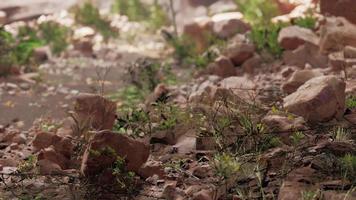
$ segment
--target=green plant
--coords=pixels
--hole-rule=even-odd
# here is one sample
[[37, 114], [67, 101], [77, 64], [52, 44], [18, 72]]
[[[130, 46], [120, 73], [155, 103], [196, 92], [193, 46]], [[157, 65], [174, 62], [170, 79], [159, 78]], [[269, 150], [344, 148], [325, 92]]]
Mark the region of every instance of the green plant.
[[302, 200], [314, 200], [319, 199], [319, 195], [320, 191], [319, 190], [313, 191], [305, 190], [307, 191], [302, 191], [301, 194], [302, 196]]
[[17, 168], [17, 171], [22, 173], [31, 171], [33, 169], [36, 167], [37, 160], [37, 156], [33, 155], [30, 155], [25, 161], [20, 163]]
[[13, 50], [14, 49], [13, 45], [14, 47], [15, 40], [11, 34], [3, 29], [4, 28], [0, 28], [0, 76], [5, 76], [9, 74], [10, 72], [12, 67], [17, 64], [17, 59], [16, 55]]
[[126, 111], [123, 115], [118, 117], [116, 124], [114, 126], [114, 131], [123, 134], [128, 134], [132, 135], [136, 137], [141, 136], [141, 137], [150, 132], [151, 126], [149, 113], [141, 109], [134, 108], [130, 111]]
[[157, 29], [165, 25], [169, 24], [168, 17], [166, 13], [158, 3], [158, 0], [155, 0], [153, 5], [150, 8], [150, 15], [149, 24], [155, 29]]
[[68, 40], [69, 34], [69, 30], [67, 27], [63, 26], [56, 22], [52, 21], [49, 21], [42, 23], [39, 25], [39, 29], [41, 36], [42, 39], [43, 37], [44, 42], [50, 46], [52, 51], [54, 54], [58, 54], [62, 52], [66, 49], [69, 44]]
[[90, 26], [97, 30], [104, 38], [106, 40], [112, 37], [116, 37], [118, 33], [114, 31], [111, 26], [109, 21], [103, 18], [100, 14], [98, 9], [93, 5], [89, 2], [85, 2], [84, 5], [80, 7], [81, 6], [74, 7], [74, 11], [75, 19], [77, 22], [87, 26]]
[[356, 156], [351, 154], [346, 154], [344, 157], [340, 158], [341, 170], [343, 174], [344, 178], [346, 178], [350, 180], [353, 184], [356, 184]]
[[273, 55], [277, 56], [275, 57], [280, 57], [283, 51], [282, 47], [279, 45], [278, 40], [279, 31], [286, 25], [284, 24], [279, 23], [277, 24], [271, 24], [268, 26], [253, 26], [250, 35], [249, 35], [251, 40], [256, 46], [259, 51], [266, 50]]
[[264, 0], [235, 0], [235, 1], [243, 15], [244, 15], [245, 19], [253, 25], [268, 25], [273, 17], [280, 15], [279, 11], [278, 6], [274, 1]]
[[290, 136], [291, 141], [294, 146], [297, 146], [305, 137], [305, 135], [301, 132], [299, 131], [297, 131], [293, 133], [294, 134]]
[[314, 29], [316, 25], [317, 19], [311, 15], [306, 15], [308, 16], [302, 17], [297, 18], [292, 21], [293, 24], [304, 28], [310, 29]]
[[217, 175], [225, 179], [226, 179], [234, 175], [236, 175], [236, 173], [240, 171], [241, 165], [237, 158], [234, 156], [230, 154], [226, 153], [222, 153], [220, 154], [216, 154], [214, 157], [212, 161], [212, 165], [214, 168]]
[[335, 141], [344, 142], [350, 142], [351, 140], [351, 132], [347, 129], [340, 127], [336, 127], [331, 131], [332, 137]]
[[346, 107], [349, 109], [355, 109], [356, 107], [356, 96], [352, 96], [354, 95], [347, 97], [346, 102]]
[[146, 97], [147, 92], [142, 90], [136, 86], [134, 85], [129, 85], [121, 89], [117, 92], [113, 94], [107, 96], [109, 99], [114, 100], [119, 100], [121, 105], [119, 107], [124, 110], [129, 110], [134, 107], [140, 103], [142, 103], [144, 100], [145, 95]]
[[125, 159], [119, 156], [117, 156], [117, 158], [113, 165], [112, 170], [113, 172], [111, 173], [115, 176], [116, 182], [117, 183], [120, 190], [124, 190], [126, 194], [131, 194], [136, 190], [136, 186], [135, 173], [127, 170], [126, 168], [126, 164]]

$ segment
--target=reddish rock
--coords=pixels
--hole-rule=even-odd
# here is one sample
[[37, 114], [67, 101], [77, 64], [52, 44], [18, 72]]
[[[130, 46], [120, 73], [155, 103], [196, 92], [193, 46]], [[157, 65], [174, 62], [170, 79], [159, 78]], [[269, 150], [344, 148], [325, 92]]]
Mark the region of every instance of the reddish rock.
[[70, 164], [70, 160], [63, 155], [55, 151], [56, 150], [52, 147], [51, 147], [41, 150], [38, 156], [38, 161], [45, 160], [47, 160], [51, 162], [56, 164], [56, 165], [60, 166], [61, 169], [68, 169]]
[[74, 40], [73, 43], [74, 50], [76, 50], [80, 52], [85, 56], [89, 57], [93, 56], [93, 44], [91, 39], [89, 38], [82, 38], [78, 40]]
[[44, 175], [55, 174], [61, 174], [63, 171], [61, 167], [57, 164], [49, 160], [39, 160], [37, 163], [37, 164], [39, 167], [39, 173]]
[[213, 16], [212, 15], [213, 26], [213, 30], [215, 34], [219, 37], [224, 39], [229, 38], [233, 36], [237, 33], [244, 33], [250, 30], [250, 26], [246, 23], [243, 20], [243, 15], [239, 12], [226, 12], [224, 13], [217, 14]]
[[296, 49], [292, 51], [290, 50], [284, 51], [283, 56], [283, 60], [286, 65], [292, 66], [296, 66], [302, 68], [303, 68], [308, 64], [315, 68], [326, 68], [328, 65], [328, 56], [326, 55], [321, 54], [318, 47], [317, 46], [307, 43], [305, 44], [300, 46]]
[[0, 25], [5, 24], [7, 21], [7, 16], [6, 12], [0, 10]]
[[356, 2], [353, 0], [320, 0], [320, 10], [322, 14], [329, 15], [339, 16], [344, 17], [350, 21], [354, 23], [356, 23]]
[[356, 58], [356, 47], [348, 46], [347, 45], [344, 49], [344, 57], [347, 58]]
[[38, 150], [44, 149], [54, 144], [57, 144], [62, 138], [53, 133], [45, 132], [41, 132], [37, 133], [32, 143], [33, 147], [34, 147], [35, 151], [40, 151]]
[[244, 42], [243, 43], [240, 39], [236, 38], [236, 39], [232, 41], [232, 43], [228, 45], [227, 49], [225, 50], [224, 55], [230, 59], [233, 63], [235, 66], [239, 66], [243, 64], [243, 63], [254, 55], [255, 51], [255, 46], [251, 44]]
[[335, 117], [339, 119], [343, 116], [345, 107], [345, 89], [346, 85], [345, 82], [334, 76], [321, 76], [312, 79], [308, 81], [300, 87], [299, 87], [297, 91], [288, 96], [284, 98], [284, 108], [288, 111], [297, 115], [302, 116], [308, 121], [321, 122], [330, 120]]
[[338, 51], [342, 51], [343, 50], [345, 46], [349, 46], [356, 47], [356, 25], [352, 24], [343, 18], [327, 18], [326, 22], [324, 24], [321, 28], [320, 49], [321, 53], [326, 53]]
[[250, 74], [254, 74], [255, 71], [259, 71], [258, 70], [262, 63], [262, 57], [257, 54], [255, 54], [255, 55], [244, 62], [241, 67], [245, 73]]
[[224, 56], [220, 56], [212, 63], [208, 65], [207, 70], [210, 75], [216, 75], [224, 78], [237, 75], [236, 74], [236, 71], [234, 66], [230, 59]]
[[194, 195], [192, 199], [195, 200], [211, 200], [215, 199], [213, 197], [213, 192], [212, 192], [209, 190], [203, 190], [199, 192]]
[[290, 94], [294, 92], [302, 85], [309, 80], [315, 77], [321, 76], [324, 75], [320, 72], [315, 70], [309, 70], [305, 69], [307, 70], [299, 70], [294, 72], [289, 80], [282, 85], [282, 89], [284, 93]]
[[313, 45], [318, 46], [319, 40], [317, 36], [309, 29], [304, 28], [297, 26], [291, 26], [283, 28], [279, 33], [278, 40], [278, 41], [282, 48], [286, 49], [287, 50], [293, 50], [306, 43], [309, 43]]
[[148, 161], [139, 169], [138, 173], [141, 177], [146, 178], [150, 177], [154, 175], [156, 175], [160, 178], [164, 178], [166, 174], [165, 173], [164, 168], [161, 163], [160, 163], [156, 161]]
[[112, 129], [116, 119], [116, 103], [108, 100], [103, 97], [99, 95], [91, 94], [79, 94], [75, 99], [75, 106], [74, 110], [77, 116], [77, 119], [81, 124], [90, 123], [91, 127], [97, 130], [110, 130]]
[[212, 35], [212, 31], [213, 23], [209, 17], [199, 17], [201, 18], [197, 18], [192, 22], [184, 25], [183, 30], [183, 36], [186, 37], [189, 42], [193, 42], [195, 44], [197, 52], [204, 52], [209, 45], [209, 39]]
[[127, 170], [136, 172], [137, 173], [143, 164], [147, 161], [149, 154], [149, 146], [141, 142], [120, 134], [108, 131], [103, 131], [96, 133], [86, 150], [83, 156], [81, 167], [81, 172], [87, 176], [91, 176], [97, 174], [101, 172], [112, 165], [116, 160], [117, 156], [125, 158]]
[[51, 56], [51, 51], [49, 47], [50, 46], [43, 46], [45, 47], [41, 47], [35, 48], [32, 55], [33, 55], [33, 57], [37, 63], [42, 63], [48, 60]]

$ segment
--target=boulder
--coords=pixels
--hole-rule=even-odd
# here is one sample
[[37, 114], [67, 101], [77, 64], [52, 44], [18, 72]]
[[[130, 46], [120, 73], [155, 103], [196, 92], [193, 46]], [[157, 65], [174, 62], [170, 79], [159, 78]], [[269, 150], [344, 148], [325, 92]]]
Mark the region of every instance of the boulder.
[[238, 35], [230, 41], [228, 46], [223, 54], [231, 60], [235, 66], [239, 66], [243, 64], [245, 61], [254, 56], [255, 51], [255, 47], [254, 45], [247, 42], [244, 40], [246, 39], [239, 35]]
[[82, 39], [74, 40], [73, 42], [73, 46], [74, 50], [78, 51], [79, 52], [85, 56], [89, 57], [93, 56], [93, 44], [91, 39], [87, 38], [80, 38]]
[[116, 161], [118, 155], [119, 157], [125, 158], [126, 164], [126, 169], [134, 172], [138, 173], [141, 167], [147, 160], [149, 156], [149, 146], [146, 144], [123, 135], [109, 131], [102, 131], [95, 134], [95, 135], [90, 142], [83, 156], [81, 167], [81, 171], [84, 175], [89, 176], [97, 175], [113, 165], [112, 164]]
[[278, 40], [278, 41], [282, 48], [286, 49], [287, 50], [293, 50], [306, 43], [309, 43], [313, 45], [318, 46], [319, 40], [317, 36], [310, 29], [304, 28], [297, 26], [291, 26], [283, 28], [279, 33]]
[[354, 23], [356, 23], [356, 2], [353, 0], [320, 0], [320, 10], [322, 14], [329, 15], [339, 16], [344, 17], [350, 21]]
[[32, 143], [33, 148], [34, 146], [35, 151], [39, 151], [59, 142], [61, 139], [62, 138], [53, 133], [42, 131], [44, 132], [38, 132], [35, 137]]
[[283, 60], [286, 65], [295, 66], [302, 68], [303, 68], [308, 64], [315, 68], [326, 68], [328, 65], [328, 56], [326, 55], [321, 54], [318, 47], [309, 43], [305, 43], [305, 44], [300, 46], [296, 49], [292, 51], [293, 50], [290, 50], [284, 51], [283, 56]]
[[323, 53], [328, 53], [337, 51], [341, 51], [343, 50], [345, 46], [349, 46], [356, 47], [356, 26], [345, 19], [343, 18], [327, 18], [325, 23], [324, 24], [321, 28], [320, 47], [320, 51]]
[[254, 73], [256, 70], [257, 69], [261, 66], [262, 62], [262, 57], [257, 54], [255, 54], [255, 55], [244, 62], [241, 67], [243, 71], [244, 72], [248, 74], [254, 74]]
[[195, 18], [192, 22], [188, 23], [183, 26], [183, 35], [189, 42], [193, 42], [195, 47], [196, 47], [196, 50], [200, 53], [204, 52], [209, 45], [209, 39], [211, 36], [213, 27], [213, 23], [209, 17], [197, 17], [199, 18]]
[[52, 147], [51, 147], [41, 150], [38, 156], [38, 161], [45, 160], [46, 160], [53, 163], [57, 165], [62, 169], [68, 169], [70, 164], [70, 160], [63, 155], [55, 151], [56, 150]]
[[213, 63], [209, 64], [207, 68], [208, 74], [213, 75], [214, 75], [225, 78], [228, 77], [237, 75], [236, 74], [236, 70], [231, 60], [224, 56], [221, 56], [217, 58]]
[[344, 57], [347, 58], [355, 59], [356, 57], [356, 47], [348, 46], [347, 45], [344, 49]]
[[6, 23], [7, 21], [7, 16], [6, 12], [5, 12], [1, 10], [0, 11], [0, 25], [2, 25]]
[[233, 36], [237, 33], [244, 33], [250, 30], [250, 26], [246, 23], [243, 20], [243, 15], [239, 12], [225, 12], [227, 13], [222, 13], [216, 14], [212, 16], [213, 28], [213, 32], [219, 37], [224, 39], [229, 38]]
[[100, 95], [83, 93], [79, 95], [75, 98], [75, 104], [74, 111], [78, 120], [80, 124], [88, 124], [92, 128], [96, 130], [110, 130], [112, 129], [116, 119], [116, 103], [106, 99]]
[[311, 70], [305, 69], [307, 70], [301, 70], [295, 71], [287, 82], [282, 85], [282, 89], [284, 93], [290, 94], [294, 92], [302, 85], [309, 80], [315, 77], [324, 75], [320, 72], [315, 70]]
[[335, 117], [339, 119], [343, 116], [345, 108], [345, 89], [346, 85], [344, 81], [340, 79], [335, 76], [320, 76], [312, 79], [306, 82], [306, 83], [299, 87], [297, 91], [284, 98], [284, 108], [288, 111], [297, 115], [303, 116], [305, 120], [313, 122], [321, 122], [330, 120]]

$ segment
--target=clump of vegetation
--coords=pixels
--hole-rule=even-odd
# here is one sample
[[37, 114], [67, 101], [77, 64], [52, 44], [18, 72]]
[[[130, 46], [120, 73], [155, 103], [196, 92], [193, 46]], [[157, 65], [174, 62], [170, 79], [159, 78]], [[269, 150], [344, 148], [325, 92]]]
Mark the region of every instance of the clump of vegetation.
[[259, 51], [261, 51], [265, 50], [273, 55], [277, 56], [275, 57], [280, 57], [283, 52], [283, 48], [279, 45], [278, 41], [278, 37], [280, 30], [286, 25], [281, 23], [275, 24], [271, 24], [268, 26], [253, 26], [250, 34], [250, 38], [254, 43]]
[[69, 36], [69, 30], [68, 28], [57, 23], [53, 21], [50, 21], [42, 23], [39, 26], [40, 35], [44, 42], [50, 46], [52, 51], [54, 54], [58, 54], [62, 52], [67, 48], [69, 44], [68, 40]]
[[11, 34], [12, 33], [7, 32], [2, 28], [0, 28], [0, 76], [4, 76], [10, 73], [11, 69], [17, 62], [17, 57], [14, 51], [14, 47], [13, 46], [15, 41]]
[[345, 156], [340, 159], [341, 169], [342, 172], [344, 177], [348, 179], [353, 183], [351, 184], [356, 184], [356, 156], [350, 154], [346, 154]]
[[100, 14], [99, 10], [94, 5], [89, 2], [87, 2], [82, 6], [78, 6], [73, 9], [75, 17], [75, 20], [79, 23], [84, 25], [89, 26], [97, 30], [104, 38], [106, 40], [112, 37], [116, 37], [117, 36], [117, 32], [113, 30], [111, 26], [109, 21], [103, 18]]
[[336, 127], [331, 131], [332, 137], [335, 141], [344, 142], [350, 142], [351, 140], [351, 132], [347, 129], [340, 127]]
[[316, 19], [316, 18], [311, 15], [306, 15], [305, 17], [301, 17], [297, 18], [292, 21], [292, 24], [305, 28], [310, 29], [314, 29], [316, 25], [317, 20]]
[[119, 156], [117, 156], [117, 158], [113, 165], [112, 169], [113, 173], [112, 173], [115, 177], [115, 179], [120, 191], [124, 191], [124, 193], [129, 195], [133, 194], [136, 190], [136, 184], [135, 173], [127, 170], [126, 168], [126, 164], [125, 159]]
[[297, 131], [293, 133], [290, 137], [292, 144], [295, 146], [299, 145], [301, 141], [305, 138], [305, 134], [304, 136], [303, 132]]
[[128, 111], [127, 110], [124, 114], [120, 115], [114, 127], [114, 131], [119, 133], [124, 134], [130, 135], [134, 137], [141, 137], [148, 133], [150, 133], [152, 124], [151, 125], [151, 120], [148, 112], [144, 111], [143, 109], [133, 108], [132, 110]]
[[30, 155], [27, 159], [19, 164], [17, 168], [18, 168], [17, 171], [23, 173], [28, 172], [34, 169], [35, 169], [37, 161], [37, 156], [33, 155]]
[[348, 98], [347, 96], [346, 103], [346, 108], [351, 109], [355, 109], [356, 107], [356, 96], [349, 96]]
[[149, 24], [154, 30], [168, 24], [168, 17], [159, 4], [157, 0], [153, 1], [153, 5], [146, 5], [139, 0], [129, 0], [131, 1], [123, 0], [115, 0], [113, 6], [112, 5], [112, 10], [114, 13], [118, 13], [122, 15], [126, 15], [129, 19], [131, 21], [147, 21]]
[[266, 0], [235, 0], [236, 4], [238, 5], [239, 9], [242, 13], [247, 21], [253, 25], [257, 25], [261, 26], [270, 25], [271, 19], [276, 16], [277, 16], [281, 13], [279, 13], [278, 5], [272, 1]]
[[214, 168], [217, 175], [221, 177], [225, 180], [239, 172], [241, 168], [241, 164], [240, 163], [236, 157], [230, 154], [226, 153], [222, 153], [220, 154], [216, 154], [213, 159], [212, 161], [212, 165]]

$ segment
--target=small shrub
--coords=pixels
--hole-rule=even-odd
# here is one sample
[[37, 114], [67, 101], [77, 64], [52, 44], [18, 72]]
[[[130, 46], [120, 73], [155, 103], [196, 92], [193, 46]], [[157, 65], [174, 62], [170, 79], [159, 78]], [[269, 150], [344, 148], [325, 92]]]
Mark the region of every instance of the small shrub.
[[147, 93], [136, 86], [134, 85], [129, 85], [120, 90], [117, 93], [109, 95], [108, 94], [108, 98], [112, 100], [119, 100], [121, 103], [120, 108], [124, 110], [129, 110], [135, 106], [143, 102], [144, 98], [145, 97]]
[[127, 194], [133, 194], [136, 190], [136, 186], [135, 173], [127, 170], [126, 168], [126, 164], [125, 159], [119, 156], [117, 156], [117, 160], [114, 163], [112, 169], [113, 173], [112, 173], [115, 177], [116, 178], [116, 182], [118, 185], [120, 191], [124, 191]]
[[278, 24], [269, 24], [271, 25], [265, 27], [263, 26], [253, 26], [250, 34], [250, 38], [256, 46], [259, 51], [266, 50], [270, 53], [276, 57], [280, 57], [283, 51], [282, 47], [279, 45], [278, 40], [279, 31], [286, 25], [280, 23]]
[[225, 179], [226, 179], [232, 176], [236, 175], [236, 173], [240, 171], [241, 165], [238, 161], [238, 159], [232, 155], [231, 155], [227, 153], [223, 153], [221, 154], [216, 154], [213, 159], [212, 164], [212, 165], [214, 168], [217, 175]]
[[12, 33], [7, 32], [2, 28], [0, 28], [0, 76], [5, 76], [9, 74], [11, 69], [17, 62], [17, 58], [15, 53], [14, 52], [14, 47], [15, 40], [11, 34]]
[[117, 34], [112, 28], [109, 21], [103, 18], [100, 14], [98, 9], [93, 5], [89, 2], [86, 2], [83, 6], [79, 7], [79, 6], [74, 8], [73, 10], [74, 10], [75, 19], [77, 22], [82, 24], [88, 26], [92, 27], [102, 34], [101, 35], [104, 37], [105, 41], [106, 40], [112, 37], [116, 37], [118, 35]]
[[310, 29], [314, 29], [316, 25], [317, 20], [316, 19], [316, 18], [310, 15], [307, 15], [307, 16], [294, 19], [294, 20], [291, 22], [295, 25], [305, 28]]
[[253, 25], [269, 25], [271, 21], [272, 18], [279, 15], [278, 5], [273, 1], [267, 0], [235, 0], [235, 1], [243, 15], [244, 15], [245, 19]]
[[135, 137], [141, 137], [150, 132], [150, 128], [151, 126], [149, 113], [141, 109], [133, 108], [132, 111], [127, 112], [118, 118], [117, 122], [114, 127], [114, 131], [119, 132], [117, 133], [127, 134], [131, 135]]
[[349, 154], [346, 155], [340, 159], [341, 168], [342, 174], [343, 172], [343, 177], [347, 178], [348, 179], [354, 184], [356, 184], [356, 156]]
[[294, 146], [295, 146], [299, 145], [301, 141], [305, 138], [305, 136], [302, 132], [298, 131], [296, 132], [294, 132], [293, 135], [290, 136], [291, 141]]
[[356, 107], [356, 96], [349, 96], [348, 98], [347, 96], [346, 103], [346, 107], [349, 109], [355, 109]]
[[351, 140], [351, 132], [348, 130], [344, 128], [340, 127], [336, 127], [331, 131], [332, 137], [335, 141], [344, 142], [350, 142]]
[[68, 41], [69, 34], [69, 30], [68, 28], [57, 23], [53, 21], [49, 21], [43, 23], [39, 25], [39, 29], [41, 36], [42, 39], [43, 37], [44, 42], [50, 46], [52, 51], [54, 54], [58, 54], [62, 52], [67, 48], [69, 44]]

